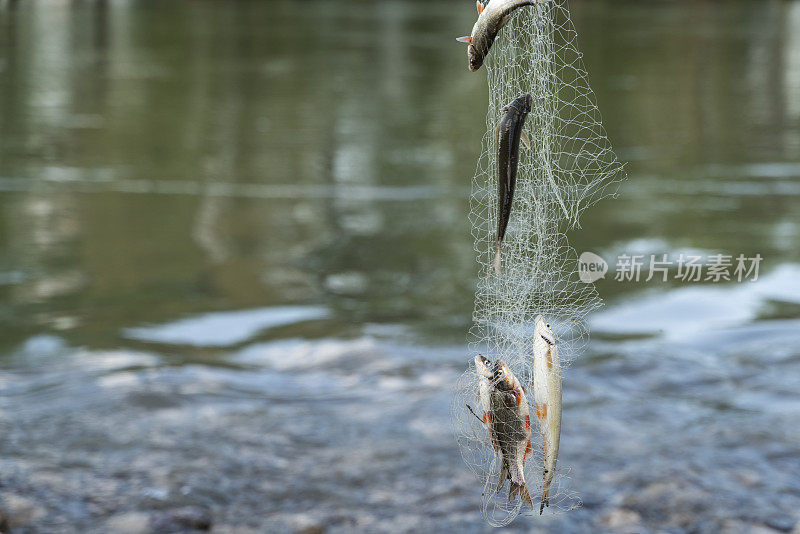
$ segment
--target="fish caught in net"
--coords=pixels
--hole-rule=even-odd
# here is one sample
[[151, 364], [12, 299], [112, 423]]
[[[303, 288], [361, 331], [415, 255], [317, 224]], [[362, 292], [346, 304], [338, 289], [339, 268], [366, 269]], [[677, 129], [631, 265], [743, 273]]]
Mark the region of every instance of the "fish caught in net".
[[[470, 364], [456, 385], [452, 408], [455, 433], [464, 460], [483, 485], [483, 515], [490, 524], [498, 526], [509, 523], [520, 513], [539, 515], [541, 510], [567, 510], [580, 504], [577, 494], [568, 488], [568, 471], [559, 460], [549, 491], [549, 509], [542, 505], [545, 478], [547, 441], [554, 436], [540, 420], [534, 393], [544, 398], [547, 379], [535, 385], [534, 342], [538, 315], [544, 318], [561, 362], [557, 381], [560, 385], [561, 371], [581, 353], [589, 339], [585, 316], [602, 304], [594, 286], [579, 281], [576, 252], [568, 243], [566, 232], [580, 228], [580, 212], [602, 199], [615, 194], [616, 186], [624, 177], [623, 165], [617, 160], [603, 127], [595, 97], [589, 85], [566, 0], [552, 0], [516, 9], [484, 59], [489, 87], [487, 128], [472, 188], [470, 219], [480, 271], [469, 343]], [[498, 426], [487, 424], [485, 411], [500, 410], [508, 391], [486, 392], [487, 376], [496, 377], [495, 368], [506, 367], [525, 393], [516, 395], [529, 405], [517, 414], [531, 413], [530, 449], [524, 456], [523, 473], [515, 479], [500, 476], [508, 461], [500, 452]], [[520, 146], [513, 199], [497, 266], [498, 222], [503, 203], [498, 203], [498, 164], [498, 124], [507, 105], [526, 93], [531, 95], [530, 110], [523, 126], [531, 147]], [[523, 476], [534, 504], [527, 503], [517, 484]], [[517, 421], [513, 411], [497, 412], [498, 416]], [[526, 434], [517, 424], [515, 433], [521, 440]], [[569, 433], [569, 414], [565, 414], [564, 432]], [[493, 405], [485, 399], [497, 399]]]

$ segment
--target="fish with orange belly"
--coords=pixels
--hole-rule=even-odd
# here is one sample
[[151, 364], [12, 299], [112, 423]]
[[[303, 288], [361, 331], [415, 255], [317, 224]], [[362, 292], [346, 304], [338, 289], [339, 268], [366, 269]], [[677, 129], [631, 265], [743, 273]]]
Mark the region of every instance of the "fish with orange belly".
[[525, 482], [523, 469], [527, 458], [531, 451], [531, 429], [528, 402], [524, 388], [502, 359], [493, 363], [481, 354], [474, 358], [479, 381], [478, 401], [483, 412], [482, 417], [476, 415], [488, 430], [492, 446], [499, 458], [501, 467], [497, 490], [501, 489], [506, 479], [510, 479], [509, 502], [517, 495], [530, 506], [534, 507]]
[[550, 326], [540, 314], [535, 320], [534, 337], [534, 402], [541, 433], [543, 438], [544, 456], [544, 479], [540, 510], [541, 516], [545, 506], [549, 506], [550, 487], [554, 477], [559, 449], [559, 445], [561, 429], [562, 395], [561, 376], [561, 367], [554, 335]]

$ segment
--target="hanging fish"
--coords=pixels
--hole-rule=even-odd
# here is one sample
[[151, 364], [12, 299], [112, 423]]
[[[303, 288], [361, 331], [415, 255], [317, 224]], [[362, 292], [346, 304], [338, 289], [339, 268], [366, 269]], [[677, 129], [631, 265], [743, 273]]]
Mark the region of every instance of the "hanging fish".
[[494, 380], [493, 364], [489, 359], [482, 355], [476, 355], [474, 360], [479, 383], [478, 399], [480, 407], [482, 411], [482, 417], [477, 417], [488, 427], [493, 447], [497, 450], [491, 433], [490, 420], [491, 403], [490, 405], [491, 392], [494, 386]]
[[476, 1], [476, 5], [479, 16], [472, 30], [471, 35], [457, 38], [457, 40], [468, 44], [468, 62], [470, 71], [477, 71], [482, 65], [499, 32], [507, 23], [515, 10], [521, 7], [538, 4], [537, 0], [490, 0], [486, 6], [480, 1]]
[[479, 403], [483, 411], [482, 417], [477, 416], [488, 429], [492, 446], [499, 457], [501, 469], [497, 489], [501, 489], [506, 479], [510, 479], [509, 502], [517, 495], [530, 506], [533, 507], [530, 495], [525, 482], [523, 471], [527, 456], [532, 450], [530, 439], [531, 433], [529, 409], [525, 390], [503, 360], [497, 360], [494, 364], [484, 356], [479, 355], [475, 357], [476, 370], [479, 380]]
[[560, 362], [554, 336], [549, 324], [540, 315], [535, 318], [534, 339], [534, 402], [538, 421], [543, 439], [544, 455], [544, 481], [540, 509], [540, 516], [545, 506], [549, 506], [549, 497], [550, 487], [554, 477], [558, 454], [561, 429], [562, 395]]
[[533, 100], [530, 93], [526, 93], [519, 96], [501, 110], [504, 114], [497, 127], [496, 132], [498, 151], [497, 155], [498, 177], [498, 212], [496, 245], [493, 266], [494, 271], [497, 275], [501, 275], [501, 247], [510, 217], [516, 181], [519, 158], [519, 146], [521, 138], [529, 149], [530, 144], [523, 131], [525, 121], [532, 108]]

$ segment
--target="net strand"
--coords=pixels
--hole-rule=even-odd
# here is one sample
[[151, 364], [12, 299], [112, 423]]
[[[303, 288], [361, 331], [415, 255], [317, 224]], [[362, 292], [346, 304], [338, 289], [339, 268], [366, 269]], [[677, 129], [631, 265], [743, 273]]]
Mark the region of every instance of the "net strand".
[[[576, 268], [578, 255], [568, 242], [566, 232], [578, 227], [581, 212], [605, 197], [613, 196], [617, 185], [624, 177], [623, 165], [617, 160], [603, 127], [595, 96], [591, 89], [566, 0], [553, 0], [533, 7], [520, 8], [499, 35], [486, 60], [489, 97], [486, 132], [472, 185], [470, 219], [480, 272], [476, 292], [473, 326], [469, 333], [469, 360], [481, 353], [493, 360], [503, 358], [528, 392], [528, 403], [532, 402], [533, 381], [532, 334], [535, 316], [542, 314], [555, 331], [563, 369], [583, 352], [588, 340], [587, 314], [602, 304], [594, 286], [580, 282]], [[492, 526], [506, 525], [520, 513], [539, 513], [538, 503], [533, 511], [516, 499], [508, 502], [508, 483], [498, 490], [499, 460], [491, 445], [487, 429], [465, 406], [477, 404], [478, 379], [472, 362], [457, 383], [452, 408], [455, 433], [464, 460], [483, 485], [482, 514]], [[504, 106], [526, 91], [533, 95], [533, 108], [524, 127], [532, 148], [520, 148], [516, 189], [510, 219], [502, 247], [502, 276], [490, 275], [495, 249], [497, 211], [497, 143], [494, 133]], [[542, 438], [534, 421], [532, 432], [533, 455], [528, 459], [523, 473], [535, 504], [541, 494], [543, 463]], [[550, 510], [565, 510], [580, 505], [576, 493], [568, 488], [568, 469], [560, 463], [551, 489]]]

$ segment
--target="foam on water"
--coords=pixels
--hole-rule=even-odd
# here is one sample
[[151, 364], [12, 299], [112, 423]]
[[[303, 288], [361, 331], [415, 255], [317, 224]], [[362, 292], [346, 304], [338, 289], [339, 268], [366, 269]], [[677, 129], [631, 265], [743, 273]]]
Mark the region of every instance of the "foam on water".
[[266, 329], [307, 321], [323, 319], [328, 316], [328, 309], [317, 306], [282, 306], [256, 309], [209, 313], [160, 325], [144, 326], [125, 329], [122, 333], [126, 338], [149, 342], [211, 347], [231, 346], [247, 341], [260, 332]]
[[784, 264], [761, 276], [756, 283], [748, 281], [736, 284], [710, 284], [675, 288], [666, 292], [653, 290], [638, 298], [632, 298], [623, 303], [611, 306], [601, 314], [594, 316], [591, 321], [592, 329], [598, 332], [617, 335], [632, 334], [639, 335], [643, 334], [660, 335], [669, 338], [679, 338], [749, 322], [758, 318], [761, 309], [770, 301], [786, 302], [800, 304], [800, 264]]

